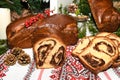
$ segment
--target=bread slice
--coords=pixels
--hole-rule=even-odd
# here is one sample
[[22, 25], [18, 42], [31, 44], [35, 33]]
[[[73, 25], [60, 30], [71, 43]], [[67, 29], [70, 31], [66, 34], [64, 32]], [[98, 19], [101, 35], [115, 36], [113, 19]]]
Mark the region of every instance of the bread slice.
[[115, 43], [118, 48], [119, 54], [118, 58], [116, 59], [112, 65], [112, 67], [116, 67], [120, 66], [120, 36], [119, 38], [116, 34], [107, 32], [103, 32], [99, 33], [95, 36], [104, 36], [109, 38]]
[[73, 51], [73, 54], [79, 54], [87, 48], [85, 47], [88, 47], [91, 41], [94, 37], [92, 36], [88, 36], [86, 37], [85, 37], [79, 40], [77, 45]]
[[118, 57], [114, 62], [112, 66], [112, 67], [116, 67], [120, 66], [120, 37], [119, 37], [116, 35], [112, 33], [113, 34], [108, 35], [108, 36], [112, 41], [113, 39], [113, 42], [117, 45], [119, 53], [119, 56]]
[[64, 44], [59, 38], [55, 37], [48, 37], [41, 39], [36, 42], [33, 47], [35, 62], [36, 60], [36, 67], [37, 69], [44, 68], [52, 68], [61, 66], [64, 62], [66, 58], [65, 56], [66, 46], [65, 44], [64, 46]]
[[[117, 57], [118, 57], [118, 49], [114, 42], [110, 39], [106, 37], [98, 36], [99, 37], [95, 37], [94, 40], [93, 38], [88, 47], [79, 54], [79, 49], [75, 48], [75, 49], [78, 49], [73, 51], [72, 54], [78, 57], [85, 67], [86, 67], [92, 72], [96, 74], [109, 68]], [[79, 47], [78, 47], [80, 43], [80, 45], [81, 45], [80, 41], [76, 47], [81, 48]], [[75, 53], [76, 52], [78, 53]]]

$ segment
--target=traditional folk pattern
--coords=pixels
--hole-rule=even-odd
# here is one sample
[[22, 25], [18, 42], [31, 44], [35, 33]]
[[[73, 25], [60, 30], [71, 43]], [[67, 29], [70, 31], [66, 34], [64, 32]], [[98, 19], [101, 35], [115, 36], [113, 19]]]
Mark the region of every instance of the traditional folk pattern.
[[113, 68], [113, 70], [118, 77], [120, 78], [120, 67], [116, 67], [118, 68]]
[[67, 52], [66, 52], [68, 57], [67, 58], [65, 64], [60, 68], [56, 69], [52, 71], [52, 75], [49, 77], [53, 80], [99, 80], [101, 79], [97, 76], [93, 74], [80, 63], [78, 58], [76, 58], [70, 55], [73, 49], [74, 49], [73, 45], [71, 48], [71, 46], [67, 48]]
[[[55, 69], [51, 71], [51, 75], [49, 76], [51, 80], [101, 80], [99, 77], [93, 74], [80, 63], [78, 58], [71, 56], [71, 54], [72, 50], [76, 47], [74, 46], [68, 46], [66, 52], [67, 59], [66, 60], [63, 66]], [[2, 80], [3, 77], [7, 76], [6, 73], [8, 70], [9, 72], [9, 67], [3, 64], [4, 59], [7, 54], [9, 54], [9, 50], [6, 54], [0, 56], [0, 80]], [[35, 70], [35, 62], [33, 58], [31, 62], [29, 65], [29, 67], [27, 71], [25, 77], [24, 75], [23, 80], [30, 80], [32, 74]], [[120, 69], [119, 67], [117, 68], [112, 68], [118, 77], [120, 77]], [[41, 72], [41, 76], [43, 75]]]
[[23, 80], [30, 80], [30, 78], [32, 74], [35, 70], [35, 62], [33, 58], [29, 66], [29, 68], [27, 73], [24, 77]]
[[8, 53], [1, 55], [0, 58], [0, 80], [3, 80], [1, 79], [7, 75], [5, 74], [8, 70], [8, 66], [4, 65], [3, 62], [5, 57]]
[[8, 69], [8, 67], [3, 64], [0, 64], [0, 80], [3, 79], [1, 78], [7, 75], [5, 73]]

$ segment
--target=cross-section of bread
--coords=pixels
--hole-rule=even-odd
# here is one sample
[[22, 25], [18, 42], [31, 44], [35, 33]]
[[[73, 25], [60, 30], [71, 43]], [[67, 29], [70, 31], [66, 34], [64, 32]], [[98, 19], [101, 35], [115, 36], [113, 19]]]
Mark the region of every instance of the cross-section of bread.
[[74, 48], [78, 50], [74, 50], [72, 54], [78, 57], [85, 67], [86, 67], [92, 72], [96, 74], [109, 68], [113, 63], [115, 59], [117, 59], [119, 52], [118, 54], [118, 49], [115, 43], [110, 39], [106, 37], [105, 37], [100, 36], [96, 37], [93, 39], [92, 40], [89, 44], [89, 46], [81, 52], [79, 54], [79, 48], [81, 47], [77, 47], [82, 44], [79, 42], [76, 47], [77, 48]]
[[37, 69], [42, 68], [50, 68], [57, 67], [61, 66], [64, 62], [66, 57], [65, 56], [66, 44], [65, 46], [63, 42], [62, 44], [62, 41], [57, 37], [58, 38], [54, 37], [47, 37], [42, 39], [41, 39], [36, 42], [33, 47], [34, 52], [34, 56], [36, 63], [36, 68], [39, 68]]
[[79, 55], [82, 51], [86, 49], [86, 47], [88, 47], [89, 46], [91, 41], [94, 37], [90, 36], [86, 37], [85, 37], [79, 40], [77, 45], [75, 49], [73, 50], [73, 54], [76, 53], [74, 54], [79, 53]]
[[120, 66], [120, 37], [118, 37], [118, 36], [114, 34], [112, 34], [108, 35], [109, 38], [113, 40], [114, 43], [115, 41], [115, 45], [116, 44], [118, 48], [119, 54], [118, 58], [115, 60], [112, 66], [112, 67], [116, 67]]
[[120, 66], [120, 36], [119, 38], [116, 34], [107, 32], [103, 32], [99, 33], [95, 36], [104, 36], [109, 38], [115, 43], [118, 48], [119, 54], [118, 58], [116, 59], [112, 65], [112, 67], [116, 67]]

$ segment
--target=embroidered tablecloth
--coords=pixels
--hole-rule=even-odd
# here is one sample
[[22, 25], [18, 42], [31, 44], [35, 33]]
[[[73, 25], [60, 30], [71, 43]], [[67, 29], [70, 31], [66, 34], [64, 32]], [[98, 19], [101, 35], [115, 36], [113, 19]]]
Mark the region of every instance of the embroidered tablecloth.
[[62, 67], [47, 69], [36, 69], [35, 62], [33, 57], [34, 53], [33, 55], [33, 50], [31, 49], [23, 49], [26, 53], [30, 55], [31, 59], [31, 63], [25, 66], [22, 66], [17, 63], [15, 65], [11, 66], [7, 66], [3, 64], [4, 58], [8, 53], [9, 51], [4, 54], [0, 56], [0, 80], [120, 80], [120, 70], [119, 66], [118, 68], [111, 68], [106, 71], [102, 72], [97, 75], [95, 75], [92, 73], [82, 65], [79, 61], [79, 59], [72, 56], [71, 57], [71, 53], [74, 48], [74, 46], [68, 46], [66, 52], [67, 59], [66, 60], [63, 66]]

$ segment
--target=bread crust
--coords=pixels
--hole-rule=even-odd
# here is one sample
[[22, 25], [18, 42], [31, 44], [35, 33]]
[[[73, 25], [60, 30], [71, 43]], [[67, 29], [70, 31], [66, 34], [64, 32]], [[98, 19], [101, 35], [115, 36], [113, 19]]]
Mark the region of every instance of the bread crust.
[[[77, 43], [78, 37], [77, 23], [75, 19], [72, 17], [67, 15], [61, 14], [56, 14], [51, 16], [41, 20], [41, 19], [38, 21], [34, 23], [30, 26], [27, 29], [24, 24], [26, 20], [29, 20], [30, 18], [36, 16], [34, 15], [25, 17], [18, 20], [14, 22], [13, 22], [9, 25], [8, 26], [6, 30], [7, 37], [8, 43], [9, 48], [17, 47], [24, 48], [32, 48], [34, 39], [35, 38], [34, 35], [44, 34], [42, 37], [40, 37], [41, 35], [38, 37], [41, 38], [43, 38], [47, 36], [51, 36], [51, 34], [56, 34], [61, 37], [66, 45], [73, 45]], [[46, 29], [48, 31], [45, 31], [45, 27]], [[44, 30], [43, 28], [44, 26]], [[58, 33], [59, 31], [59, 35]]]
[[120, 14], [113, 6], [112, 0], [88, 0], [88, 2], [90, 6], [92, 14], [96, 23], [97, 27], [100, 32], [105, 32], [103, 31], [109, 32], [113, 32], [117, 30], [120, 24]]

